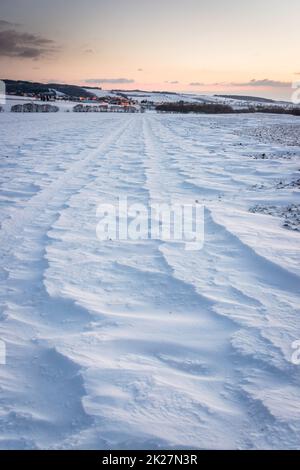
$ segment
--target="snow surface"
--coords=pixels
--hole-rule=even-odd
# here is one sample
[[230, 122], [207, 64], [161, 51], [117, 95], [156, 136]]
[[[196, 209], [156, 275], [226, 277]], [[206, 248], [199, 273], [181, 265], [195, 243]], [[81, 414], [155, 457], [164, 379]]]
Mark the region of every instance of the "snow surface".
[[[256, 204], [282, 206], [299, 203], [299, 188], [288, 186], [278, 190], [278, 180], [290, 181], [299, 177], [300, 146], [283, 141], [265, 142], [257, 138], [255, 129], [285, 127], [287, 136], [298, 120], [290, 116], [252, 115], [211, 116], [144, 114], [25, 114], [2, 113], [0, 117], [1, 159], [0, 338], [7, 346], [7, 365], [0, 365], [0, 447], [6, 449], [53, 448], [95, 449], [170, 448], [226, 449], [299, 448], [300, 418], [300, 366], [292, 363], [292, 343], [300, 338], [299, 294], [300, 290], [300, 232], [285, 229], [280, 216], [248, 212]], [[119, 196], [127, 196], [130, 200], [144, 204], [191, 198], [205, 204], [205, 241], [203, 250], [188, 252], [180, 244], [155, 240], [142, 241], [100, 242], [96, 237], [96, 205]], [[270, 158], [258, 158], [265, 153]]]

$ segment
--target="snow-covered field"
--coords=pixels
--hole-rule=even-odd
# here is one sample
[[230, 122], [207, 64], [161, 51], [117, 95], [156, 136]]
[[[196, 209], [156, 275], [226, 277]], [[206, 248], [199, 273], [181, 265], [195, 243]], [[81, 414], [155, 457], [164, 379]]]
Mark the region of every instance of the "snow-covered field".
[[50, 104], [59, 108], [59, 112], [72, 112], [75, 105], [79, 103], [71, 101], [61, 101], [45, 102], [38, 99], [33, 98], [29, 97], [14, 96], [10, 96], [6, 95], [5, 103], [1, 105], [4, 112], [10, 112], [12, 106], [22, 104], [32, 103], [40, 105]]
[[[0, 340], [7, 345], [6, 365], [0, 365], [0, 448], [95, 448], [100, 449], [155, 448], [300, 448], [300, 366], [293, 362], [293, 342], [300, 339], [300, 234], [297, 223], [287, 225], [284, 216], [290, 206], [299, 207], [299, 186], [290, 183], [300, 178], [300, 145], [295, 128], [300, 121], [290, 116], [254, 115], [211, 116], [143, 114], [19, 114], [1, 113], [0, 118], [1, 157]], [[181, 244], [154, 240], [100, 242], [96, 237], [97, 205], [121, 195], [145, 205], [189, 198], [205, 205], [205, 242], [202, 251], [186, 251]], [[272, 215], [252, 208], [275, 206]], [[277, 128], [284, 129], [280, 140], [276, 139]]]

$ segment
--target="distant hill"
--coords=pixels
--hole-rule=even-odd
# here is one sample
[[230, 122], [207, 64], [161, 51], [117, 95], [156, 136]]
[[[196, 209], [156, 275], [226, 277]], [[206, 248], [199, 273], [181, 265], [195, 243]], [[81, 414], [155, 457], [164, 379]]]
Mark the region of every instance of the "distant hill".
[[[155, 103], [182, 102], [186, 102], [220, 104], [227, 104], [233, 107], [248, 107], [259, 103], [272, 106], [277, 105], [290, 105], [290, 103], [282, 101], [276, 101], [267, 98], [243, 95], [222, 94], [206, 95], [166, 91], [149, 91], [137, 89], [131, 90], [114, 89], [110, 90], [104, 90], [99, 87], [83, 86], [85, 87], [70, 84], [54, 83], [45, 83], [17, 80], [4, 79], [6, 86], [7, 94], [20, 95], [35, 95], [52, 91], [57, 92], [57, 95], [65, 95], [67, 99], [77, 99], [81, 97], [88, 99], [97, 97], [98, 98], [110, 97], [112, 99], [120, 97], [131, 99], [140, 102], [146, 99]], [[237, 103], [232, 103], [233, 99]]]
[[137, 89], [128, 90], [124, 89], [120, 90], [121, 89], [112, 89], [114, 90], [110, 90], [114, 93], [120, 93], [118, 92], [127, 93], [143, 93], [147, 94], [151, 93], [169, 95], [178, 95], [178, 93], [177, 92], [165, 91], [155, 91], [157, 90], [149, 91]]
[[222, 95], [221, 94], [217, 94], [213, 96], [224, 98], [232, 99], [236, 100], [251, 101], [267, 103], [275, 103], [275, 101], [274, 100], [261, 97], [257, 97], [244, 95], [230, 95], [226, 94]]
[[87, 98], [91, 98], [95, 96], [93, 93], [82, 87], [74, 85], [54, 83], [44, 83], [25, 81], [19, 81], [4, 79], [6, 86], [6, 90], [7, 94], [12, 94], [21, 95], [25, 93], [28, 94], [36, 94], [50, 91], [55, 90], [71, 98], [72, 97], [77, 98], [82, 97]]

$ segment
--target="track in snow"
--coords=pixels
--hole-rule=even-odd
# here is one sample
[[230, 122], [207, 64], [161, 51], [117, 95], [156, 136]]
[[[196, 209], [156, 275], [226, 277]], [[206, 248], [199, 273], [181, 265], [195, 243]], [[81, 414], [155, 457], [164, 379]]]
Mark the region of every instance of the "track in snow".
[[[258, 201], [297, 201], [298, 194], [290, 189], [278, 193], [274, 188], [278, 178], [293, 178], [298, 169], [299, 147], [294, 149], [295, 157], [290, 160], [253, 160], [253, 155], [269, 152], [281, 155], [287, 150], [283, 145], [257, 142], [254, 137], [241, 137], [235, 133], [237, 125], [246, 129], [261, 125], [256, 116], [213, 117], [152, 115], [75, 115], [66, 113], [58, 116], [1, 115], [1, 267], [0, 271], [1, 337], [7, 343], [7, 366], [0, 366], [1, 400], [0, 423], [0, 447], [5, 448], [154, 448], [162, 447], [225, 448], [297, 448], [300, 428], [299, 367], [291, 363], [291, 343], [300, 336], [299, 313], [299, 234], [283, 229], [279, 221], [269, 216], [248, 213], [249, 206]], [[100, 203], [120, 196], [145, 205], [187, 198], [198, 200], [206, 205], [205, 246], [200, 252], [187, 252], [178, 245], [157, 240], [145, 241], [99, 242], [96, 237], [96, 207]], [[293, 118], [262, 116], [263, 126], [289, 125]]]

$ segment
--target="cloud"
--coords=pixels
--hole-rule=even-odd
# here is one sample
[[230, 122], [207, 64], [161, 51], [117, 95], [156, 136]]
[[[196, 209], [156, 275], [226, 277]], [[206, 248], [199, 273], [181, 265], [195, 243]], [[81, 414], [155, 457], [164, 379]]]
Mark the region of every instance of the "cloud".
[[10, 28], [20, 26], [18, 23], [13, 23], [9, 21], [1, 19], [0, 20], [0, 27], [1, 29], [6, 28]]
[[196, 86], [194, 87], [199, 86], [203, 86], [206, 84], [199, 82], [192, 82], [188, 84], [190, 85], [188, 86]]
[[138, 68], [137, 70], [138, 72], [142, 72], [144, 70], [142, 68]]
[[252, 79], [252, 80], [245, 82], [221, 82], [209, 83], [193, 82], [189, 83], [189, 86], [196, 86], [194, 87], [204, 86], [208, 87], [212, 86], [212, 87], [216, 86], [229, 87], [272, 87], [276, 88], [285, 87], [291, 87], [291, 83], [289, 82], [280, 81], [267, 79], [255, 80], [257, 79]]
[[83, 52], [86, 54], [93, 54], [94, 53], [93, 49], [87, 49]]
[[235, 83], [234, 82], [229, 85], [236, 86], [243, 86], [264, 87], [273, 87], [277, 88], [282, 87], [290, 87], [292, 83], [288, 82], [280, 81], [267, 79], [255, 80], [257, 79], [253, 79], [247, 82]]
[[125, 78], [98, 78], [94, 79], [89, 79], [85, 80], [85, 83], [92, 84], [125, 84], [134, 83], [135, 81], [136, 80]]
[[175, 80], [171, 81], [165, 81], [165, 83], [172, 84], [179, 84], [179, 81]]
[[[0, 56], [4, 57], [37, 59], [47, 55], [55, 51], [56, 49], [54, 41], [29, 33], [23, 32], [19, 32], [13, 29], [6, 29], [0, 32]], [[3, 25], [3, 20], [1, 20], [1, 21]]]

